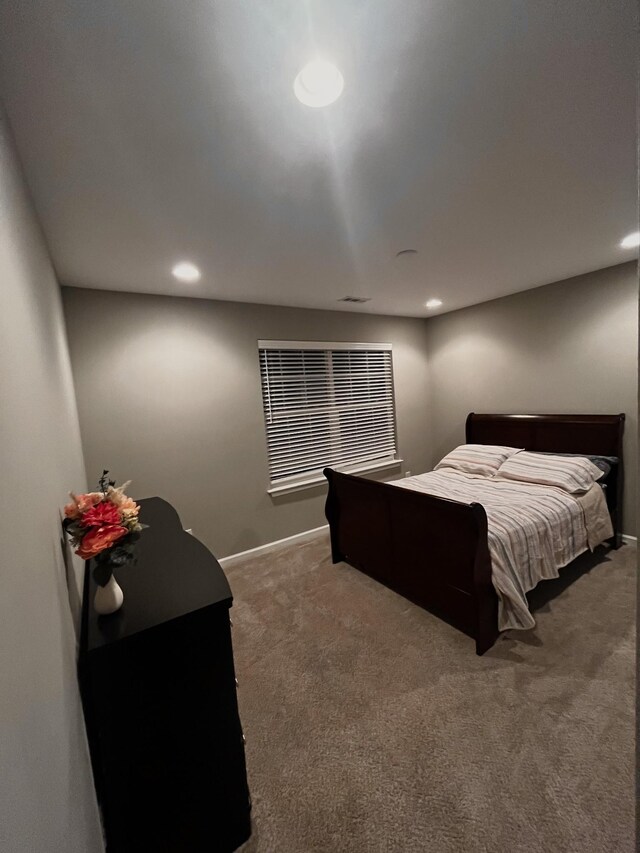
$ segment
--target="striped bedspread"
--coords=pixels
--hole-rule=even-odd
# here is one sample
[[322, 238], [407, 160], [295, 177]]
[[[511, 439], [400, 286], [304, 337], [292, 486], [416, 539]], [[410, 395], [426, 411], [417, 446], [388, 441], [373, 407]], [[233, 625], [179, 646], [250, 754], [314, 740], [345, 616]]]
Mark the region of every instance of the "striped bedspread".
[[439, 470], [395, 481], [391, 484], [466, 503], [480, 503], [485, 509], [488, 522], [488, 542], [492, 564], [492, 580], [499, 598], [498, 629], [528, 629], [536, 625], [525, 596], [540, 580], [558, 577], [559, 570], [588, 548], [592, 549], [614, 534], [603, 491], [597, 483], [583, 496], [573, 496], [559, 488], [471, 475], [450, 469]]

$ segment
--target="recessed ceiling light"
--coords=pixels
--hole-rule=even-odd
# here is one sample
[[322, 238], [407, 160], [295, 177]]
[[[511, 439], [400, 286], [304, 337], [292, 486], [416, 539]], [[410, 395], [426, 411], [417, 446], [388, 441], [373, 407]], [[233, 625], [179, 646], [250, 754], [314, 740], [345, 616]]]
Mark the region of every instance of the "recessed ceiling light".
[[429, 309], [434, 309], [438, 308], [442, 306], [442, 300], [436, 298], [432, 299], [431, 299], [426, 302], [426, 308]]
[[620, 247], [626, 249], [631, 248], [635, 248], [640, 246], [640, 232], [633, 232], [625, 237], [620, 243]]
[[175, 265], [172, 270], [172, 275], [180, 281], [188, 283], [197, 282], [201, 276], [200, 270], [192, 262], [183, 261]]
[[337, 100], [344, 88], [344, 79], [339, 70], [331, 63], [318, 59], [309, 63], [299, 72], [294, 81], [294, 92], [297, 98], [305, 105], [316, 108], [327, 106]]

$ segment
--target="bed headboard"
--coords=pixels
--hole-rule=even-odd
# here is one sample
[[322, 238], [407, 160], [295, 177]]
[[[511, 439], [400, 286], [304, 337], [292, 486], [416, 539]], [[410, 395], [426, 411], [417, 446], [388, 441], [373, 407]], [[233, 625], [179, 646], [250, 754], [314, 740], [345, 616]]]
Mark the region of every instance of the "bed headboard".
[[564, 452], [597, 455], [616, 456], [622, 461], [622, 438], [625, 414], [600, 415], [493, 414], [469, 413], [466, 422], [466, 443], [506, 445], [532, 451]]
[[618, 547], [621, 543], [622, 523], [623, 455], [622, 441], [625, 413], [612, 415], [481, 414], [469, 413], [466, 422], [466, 443], [493, 444], [522, 448], [526, 450], [612, 456], [618, 457], [619, 462], [612, 469], [605, 479], [607, 502], [614, 528], [614, 546]]

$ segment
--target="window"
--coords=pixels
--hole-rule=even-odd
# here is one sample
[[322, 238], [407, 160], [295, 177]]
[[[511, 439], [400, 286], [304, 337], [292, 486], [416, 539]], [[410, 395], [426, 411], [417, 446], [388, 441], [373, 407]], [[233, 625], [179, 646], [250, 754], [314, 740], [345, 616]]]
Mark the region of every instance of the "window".
[[269, 459], [270, 493], [284, 492], [323, 481], [322, 470], [327, 466], [352, 471], [360, 471], [391, 466], [401, 461], [396, 458], [396, 437], [391, 344], [259, 341], [259, 352], [264, 413]]

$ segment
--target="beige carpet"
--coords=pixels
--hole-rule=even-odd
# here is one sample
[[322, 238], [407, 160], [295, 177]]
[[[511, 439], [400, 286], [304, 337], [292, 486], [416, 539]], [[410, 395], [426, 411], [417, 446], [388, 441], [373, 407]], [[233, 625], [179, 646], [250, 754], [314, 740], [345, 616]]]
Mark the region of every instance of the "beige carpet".
[[226, 570], [236, 599], [232, 613], [240, 709], [247, 741], [247, 762], [254, 807], [254, 836], [242, 849], [248, 853], [379, 853], [422, 851], [468, 853], [626, 853], [633, 850], [633, 816], [635, 547], [585, 557], [567, 581], [546, 582], [535, 599], [537, 628], [504, 637], [482, 658], [476, 657], [472, 640], [348, 566], [331, 564], [327, 536], [321, 535], [314, 540], [232, 566]]

